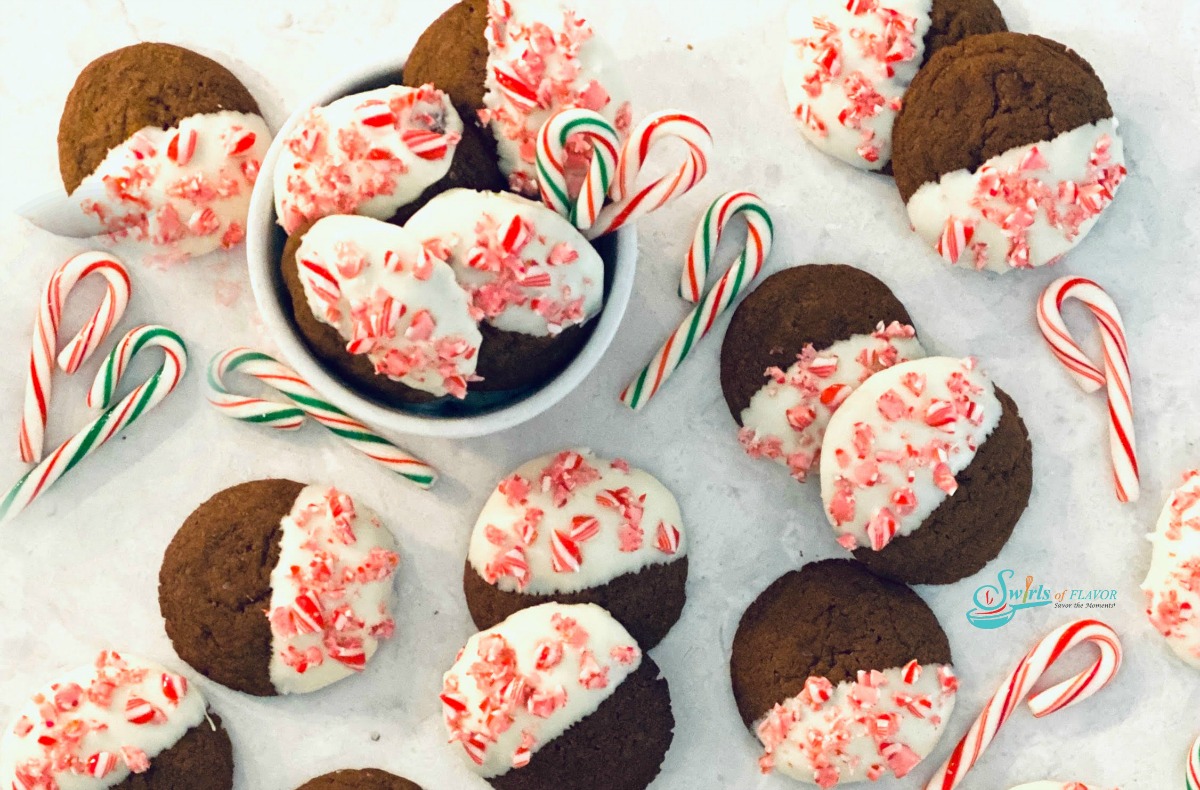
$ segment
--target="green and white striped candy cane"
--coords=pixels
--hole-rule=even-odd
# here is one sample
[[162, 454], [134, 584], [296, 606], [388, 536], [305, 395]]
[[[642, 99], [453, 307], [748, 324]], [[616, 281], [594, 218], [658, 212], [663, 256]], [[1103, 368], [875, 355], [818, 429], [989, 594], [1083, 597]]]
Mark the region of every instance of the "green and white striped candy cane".
[[[7, 523], [81, 461], [162, 401], [176, 388], [188, 368], [185, 342], [174, 332], [161, 326], [145, 325], [132, 329], [108, 356], [98, 374], [88, 395], [88, 405], [105, 410], [72, 438], [62, 444], [16, 483], [0, 503], [0, 524]], [[162, 366], [150, 378], [117, 403], [112, 405], [121, 378], [133, 357], [143, 350], [152, 347], [162, 348], [164, 355]]]
[[[575, 227], [584, 230], [593, 225], [603, 206], [617, 168], [618, 155], [621, 143], [619, 133], [602, 115], [590, 110], [576, 108], [561, 111], [550, 117], [539, 131], [536, 148], [536, 165], [541, 198], [548, 207], [570, 220]], [[577, 135], [591, 143], [592, 156], [590, 165], [577, 198], [572, 202], [566, 172], [567, 141]]]
[[686, 299], [702, 287], [724, 226], [739, 213], [746, 217], [748, 231], [746, 248], [732, 265], [692, 310], [656, 353], [650, 362], [621, 393], [620, 400], [634, 410], [639, 410], [652, 398], [700, 339], [704, 337], [717, 319], [760, 272], [771, 249], [773, 238], [773, 223], [759, 196], [749, 192], [730, 192], [713, 202], [702, 219], [688, 255], [681, 290]]
[[[239, 421], [285, 430], [299, 428], [309, 416], [361, 453], [421, 488], [429, 489], [437, 479], [437, 474], [431, 466], [394, 445], [326, 400], [294, 371], [267, 354], [244, 347], [237, 347], [215, 355], [209, 365], [207, 379], [208, 400], [220, 412]], [[252, 376], [292, 401], [294, 405], [234, 394], [224, 383], [226, 375], [235, 371]]]

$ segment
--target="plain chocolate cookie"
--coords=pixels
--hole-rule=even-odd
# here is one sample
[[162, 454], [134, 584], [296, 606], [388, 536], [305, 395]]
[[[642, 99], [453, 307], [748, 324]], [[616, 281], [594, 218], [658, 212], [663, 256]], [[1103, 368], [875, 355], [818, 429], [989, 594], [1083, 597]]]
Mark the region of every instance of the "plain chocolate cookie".
[[244, 483], [217, 493], [188, 517], [166, 550], [159, 578], [159, 601], [167, 632], [180, 658], [209, 678], [225, 686], [257, 696], [276, 695], [269, 673], [272, 635], [266, 612], [270, 604], [270, 574], [277, 564], [280, 552], [281, 522], [288, 514], [305, 485], [287, 480], [263, 480]]
[[474, 570], [469, 561], [465, 564], [463, 581], [466, 600], [473, 620], [479, 630], [485, 630], [501, 622], [517, 611], [553, 601], [565, 604], [594, 603], [609, 611], [629, 632], [643, 649], [651, 649], [663, 639], [679, 619], [686, 600], [685, 589], [689, 560], [685, 557], [670, 563], [651, 565], [636, 573], [627, 573], [605, 584], [576, 592], [536, 595], [517, 592], [506, 592], [487, 582]]
[[880, 322], [912, 324], [907, 310], [884, 283], [864, 271], [842, 264], [796, 266], [771, 275], [740, 303], [730, 322], [721, 349], [720, 378], [725, 400], [733, 418], [741, 425], [741, 416], [755, 394], [766, 382], [765, 371], [770, 367], [788, 368], [808, 343], [819, 351], [840, 340], [859, 334], [872, 334]]
[[925, 64], [937, 52], [970, 36], [1007, 31], [1007, 26], [1001, 11], [992, 0], [934, 0], [930, 13], [931, 25], [924, 38]]
[[114, 790], [230, 790], [233, 786], [233, 756], [231, 742], [217, 715], [209, 710], [206, 721], [188, 731], [178, 742], [152, 759], [148, 771], [138, 774], [132, 774], [120, 783], [114, 786]]
[[[484, 380], [471, 385], [476, 391], [494, 391], [515, 390], [533, 386], [545, 382], [560, 372], [576, 357], [591, 335], [599, 319], [599, 314], [585, 324], [568, 327], [556, 336], [539, 337], [518, 332], [510, 332], [497, 329], [485, 321], [479, 325], [483, 340], [480, 349], [477, 372]], [[610, 268], [606, 264], [606, 280]]]
[[108, 53], [93, 61], [81, 72], [67, 98], [60, 122], [58, 137], [60, 171], [65, 188], [69, 194], [102, 163], [109, 150], [121, 144], [139, 130], [149, 126], [170, 128], [189, 116], [226, 110], [260, 115], [257, 103], [242, 83], [225, 67], [206, 57], [184, 48], [164, 43], [140, 43]]
[[285, 311], [293, 317], [296, 326], [307, 347], [336, 377], [371, 397], [390, 403], [426, 403], [435, 399], [434, 395], [414, 388], [375, 372], [374, 363], [364, 354], [352, 354], [346, 350], [347, 343], [336, 328], [317, 319], [308, 304], [300, 277], [296, 256], [305, 234], [315, 223], [304, 223], [287, 239], [280, 262], [280, 268], [286, 291], [284, 303]]
[[538, 750], [528, 765], [486, 781], [499, 790], [645, 790], [656, 777], [673, 739], [674, 722], [668, 683], [650, 656], [643, 655], [640, 667], [623, 681], [614, 692], [596, 711]]
[[1003, 408], [1001, 419], [968, 466], [956, 476], [958, 491], [943, 501], [915, 532], [891, 542], [878, 552], [863, 546], [853, 552], [856, 558], [878, 575], [911, 584], [948, 584], [975, 574], [1000, 553], [1028, 504], [1032, 486], [1032, 447], [1027, 430], [1011, 397], [997, 387], [995, 392]]
[[1062, 44], [1033, 35], [1004, 32], [971, 37], [937, 52], [917, 75], [907, 93], [894, 130], [893, 168], [898, 190], [906, 203], [923, 184], [938, 181], [943, 175], [962, 169], [974, 173], [984, 162], [1011, 149], [1050, 139], [1069, 131], [1113, 116], [1103, 83], [1085, 60]]
[[420, 786], [408, 780], [378, 769], [345, 769], [323, 775], [310, 780], [296, 790], [423, 790]]
[[800, 694], [809, 676], [824, 677], [834, 684], [855, 679], [858, 671], [903, 666], [914, 659], [921, 664], [949, 664], [952, 659], [948, 640], [931, 609], [907, 586], [878, 578], [861, 565], [849, 560], [827, 560], [809, 564], [776, 580], [748, 607], [741, 620], [733, 642], [730, 670], [734, 696], [742, 719], [749, 728], [775, 705]]

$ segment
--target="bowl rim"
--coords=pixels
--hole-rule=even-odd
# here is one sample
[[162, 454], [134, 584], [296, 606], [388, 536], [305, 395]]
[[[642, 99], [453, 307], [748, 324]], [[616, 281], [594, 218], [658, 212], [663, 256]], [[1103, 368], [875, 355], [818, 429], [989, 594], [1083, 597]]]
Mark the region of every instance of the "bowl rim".
[[293, 110], [275, 135], [261, 165], [248, 209], [246, 251], [252, 291], [262, 320], [285, 360], [315, 389], [341, 410], [366, 422], [401, 434], [445, 438], [471, 438], [496, 433], [522, 424], [545, 412], [575, 390], [597, 365], [614, 339], [632, 295], [638, 252], [636, 229], [631, 225], [617, 230], [611, 288], [592, 333], [575, 358], [549, 382], [516, 402], [482, 414], [450, 417], [424, 416], [389, 407], [358, 394], [327, 372], [308, 350], [284, 312], [272, 275], [272, 237], [276, 224], [274, 200], [274, 173], [284, 138], [311, 107], [325, 105], [403, 68], [406, 59], [390, 59], [358, 70], [311, 94]]

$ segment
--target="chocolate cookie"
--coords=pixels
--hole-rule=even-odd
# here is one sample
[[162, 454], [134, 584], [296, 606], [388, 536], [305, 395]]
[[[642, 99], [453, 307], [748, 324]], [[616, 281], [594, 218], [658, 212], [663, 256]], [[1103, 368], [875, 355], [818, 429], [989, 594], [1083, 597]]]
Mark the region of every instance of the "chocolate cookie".
[[329, 773], [310, 780], [296, 790], [423, 790], [418, 785], [408, 780], [377, 769], [348, 769]]
[[972, 37], [938, 52], [912, 83], [895, 127], [894, 171], [897, 185], [915, 229], [948, 261], [999, 272], [1053, 263], [1087, 235], [1126, 177], [1122, 140], [1103, 84], [1086, 61], [1061, 44], [1032, 35], [997, 33]]
[[374, 513], [334, 488], [311, 486], [284, 480], [265, 480], [246, 483], [221, 491], [198, 508], [184, 523], [166, 551], [159, 578], [159, 601], [168, 634], [181, 658], [211, 679], [233, 689], [260, 696], [310, 692], [362, 670], [382, 640], [391, 637], [394, 625], [388, 611], [392, 590], [391, 577], [398, 561], [393, 538]]
[[535, 458], [501, 481], [485, 504], [472, 533], [464, 575], [464, 589], [473, 620], [480, 629], [490, 628], [519, 610], [551, 601], [568, 604], [589, 603], [600, 605], [625, 626], [643, 649], [655, 647], [679, 618], [686, 599], [687, 540], [676, 498], [654, 477], [619, 460], [600, 460], [586, 450], [572, 450]]
[[805, 137], [824, 152], [864, 170], [890, 171], [893, 126], [908, 87], [923, 65], [937, 52], [970, 36], [1007, 30], [1004, 18], [991, 0], [818, 0], [794, 4], [788, 19], [789, 39], [793, 44], [784, 66], [784, 79], [789, 103]]
[[93, 61], [81, 72], [65, 103], [58, 134], [60, 170], [66, 191], [77, 194], [87, 212], [95, 216], [111, 235], [153, 245], [159, 255], [176, 258], [234, 246], [244, 239], [250, 193], [271, 138], [254, 98], [233, 74], [213, 60], [181, 47], [159, 43], [141, 43], [112, 52]]
[[230, 790], [233, 786], [233, 759], [230, 741], [217, 716], [209, 711], [201, 693], [184, 678], [152, 662], [105, 651], [93, 665], [72, 672], [24, 704], [0, 744], [0, 781], [5, 787], [32, 788], [68, 786], [82, 790]]
[[476, 380], [482, 337], [470, 307], [467, 293], [457, 282], [452, 267], [426, 252], [414, 232], [362, 216], [329, 216], [309, 226], [302, 225], [287, 239], [280, 265], [296, 326], [309, 349], [339, 378], [372, 397], [388, 403], [423, 403], [448, 395], [463, 399], [469, 382]]
[[445, 677], [441, 700], [450, 740], [468, 766], [499, 790], [532, 790], [551, 787], [561, 790], [642, 790], [654, 780], [672, 740], [674, 724], [668, 687], [657, 667], [619, 623], [598, 606], [548, 603], [519, 611], [495, 627], [472, 636]]
[[970, 576], [999, 554], [1028, 503], [1032, 482], [1032, 448], [1015, 403], [969, 360], [933, 357], [902, 363], [874, 375], [848, 397], [829, 422], [822, 446], [820, 473], [825, 512], [840, 542], [876, 573], [907, 583], [946, 584]]
[[470, 387], [480, 391], [513, 390], [542, 384], [563, 369], [575, 357], [592, 332], [591, 324], [603, 307], [606, 265], [594, 247], [565, 219], [541, 204], [506, 193], [480, 192], [459, 189], [440, 194], [411, 217], [404, 227], [429, 249], [444, 251], [460, 283], [469, 293], [473, 309], [482, 320], [483, 343], [480, 347], [477, 372], [481, 379]]
[[[930, 608], [910, 588], [877, 578], [858, 564], [845, 560], [826, 560], [789, 573], [773, 582], [744, 613], [734, 639], [730, 667], [734, 695], [741, 717], [765, 746], [761, 768], [825, 787], [891, 774], [902, 778], [933, 750], [953, 709], [957, 687], [947, 638]], [[882, 720], [890, 722], [885, 739], [879, 738], [874, 724]]]
[[870, 375], [895, 363], [925, 356], [906, 310], [886, 285], [868, 273], [846, 265], [801, 265], [769, 276], [738, 306], [726, 333], [721, 352], [721, 386], [731, 414], [740, 426], [739, 439], [750, 456], [767, 458], [788, 466], [795, 478], [803, 481], [818, 460], [822, 438], [831, 416], [850, 393]]
[[[451, 7], [424, 31], [411, 51], [403, 74], [407, 86], [432, 85], [447, 92], [463, 119], [478, 119], [488, 127], [496, 145], [500, 168], [512, 189], [535, 198], [537, 190], [533, 143], [540, 128], [556, 111], [578, 107], [600, 112], [624, 134], [629, 130], [631, 115], [626, 90], [610, 50], [596, 38], [589, 22], [561, 4], [513, 0], [493, 4], [483, 0], [464, 0]], [[587, 157], [567, 163], [571, 171], [587, 164]]]
[[403, 223], [423, 201], [453, 186], [492, 187], [503, 184], [489, 141], [472, 126], [469, 134], [448, 96], [432, 86], [408, 87], [392, 85], [342, 97], [325, 106], [314, 107], [287, 132], [274, 173], [274, 195], [278, 222], [290, 235], [302, 226], [328, 215], [356, 214]]
[[1141, 587], [1146, 596], [1146, 614], [1152, 624], [1179, 658], [1195, 669], [1200, 669], [1200, 621], [1190, 613], [1200, 608], [1200, 470], [1193, 469], [1185, 472], [1180, 486], [1171, 492], [1149, 539], [1153, 547], [1150, 567]]

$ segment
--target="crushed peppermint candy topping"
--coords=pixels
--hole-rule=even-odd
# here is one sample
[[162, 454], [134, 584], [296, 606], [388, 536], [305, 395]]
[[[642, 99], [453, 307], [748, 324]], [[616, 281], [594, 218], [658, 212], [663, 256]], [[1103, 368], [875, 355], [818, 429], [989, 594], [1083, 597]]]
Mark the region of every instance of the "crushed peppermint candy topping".
[[244, 241], [251, 192], [272, 136], [260, 116], [229, 111], [189, 116], [170, 129], [148, 127], [135, 132], [128, 140], [110, 150], [95, 171], [84, 179], [74, 193], [84, 212], [98, 219], [112, 240], [129, 240], [154, 246], [154, 263], [175, 263], [219, 249], [229, 249]]
[[452, 666], [444, 676], [441, 700], [450, 743], [459, 743], [471, 768], [485, 777], [494, 777], [528, 764], [532, 754], [593, 712], [641, 665], [641, 651], [627, 631], [603, 609], [592, 604], [568, 605], [549, 603], [522, 610], [496, 626], [472, 636]]
[[1151, 623], [1167, 640], [1172, 649], [1187, 663], [1200, 669], [1200, 619], [1196, 616], [1200, 607], [1200, 469], [1184, 472], [1182, 485], [1173, 492], [1161, 514], [1155, 532], [1148, 537], [1153, 546], [1151, 566], [1142, 587], [1147, 599], [1147, 615]]
[[759, 765], [763, 773], [778, 772], [825, 788], [892, 775], [900, 779], [908, 774], [934, 749], [952, 712], [959, 683], [948, 665], [920, 665], [914, 660], [904, 667], [857, 672], [857, 679], [833, 685], [826, 677], [808, 677], [801, 693], [777, 705], [754, 727], [765, 749]]
[[[533, 197], [538, 194], [535, 162], [537, 134], [551, 115], [562, 110], [577, 108], [595, 111], [605, 116], [624, 138], [632, 126], [632, 112], [619, 79], [614, 77], [615, 59], [596, 39], [588, 22], [553, 0], [489, 0], [486, 36], [489, 48], [484, 106], [479, 112], [481, 122], [490, 126], [497, 141], [502, 170], [508, 177], [513, 191]], [[568, 141], [566, 166], [569, 180], [581, 180], [590, 162], [590, 147], [579, 136]]]
[[386, 220], [447, 174], [462, 133], [462, 121], [445, 93], [429, 85], [415, 88], [394, 85], [341, 98], [324, 107], [313, 107], [286, 136], [275, 172], [275, 201], [280, 225], [290, 234], [305, 222], [336, 214], [360, 214]]
[[855, 335], [816, 352], [811, 343], [805, 346], [795, 362], [786, 371], [776, 367], [768, 368], [764, 374], [768, 381], [753, 397], [741, 416], [742, 427], [737, 437], [750, 457], [770, 459], [787, 466], [796, 480], [803, 482], [819, 459], [822, 439], [830, 418], [852, 392], [872, 375], [896, 364], [925, 356], [912, 326], [893, 321], [885, 325], [882, 321], [871, 335]]
[[271, 680], [279, 693], [301, 693], [317, 689], [363, 669], [381, 640], [392, 637], [395, 625], [390, 613], [392, 577], [399, 562], [394, 540], [373, 511], [357, 506], [350, 496], [336, 489], [310, 486], [303, 489], [281, 526], [280, 559], [271, 576], [271, 604], [267, 613], [272, 633]]
[[674, 496], [654, 477], [622, 460], [605, 461], [584, 450], [569, 450], [533, 459], [500, 482], [482, 510], [471, 538], [468, 561], [484, 580], [507, 591], [541, 594], [572, 592], [610, 582], [618, 576], [684, 557], [687, 549], [679, 508]]
[[962, 170], [944, 175], [937, 183], [924, 184], [910, 199], [908, 209], [914, 226], [947, 262], [1000, 272], [1051, 264], [1080, 242], [1111, 202], [1128, 174], [1115, 118], [1069, 131], [1051, 141], [1012, 149], [987, 161], [973, 173]]
[[377, 374], [437, 396], [466, 397], [469, 382], [481, 380], [475, 373], [482, 338], [468, 302], [468, 295], [456, 281], [453, 271], [441, 258], [445, 253], [440, 248], [421, 245], [412, 234], [402, 228], [365, 217], [341, 216], [322, 218], [307, 231], [296, 254], [296, 264], [311, 310], [317, 319], [337, 329], [346, 342], [347, 353], [367, 355]]
[[585, 323], [600, 310], [603, 282], [603, 263], [594, 249], [565, 219], [544, 206], [513, 195], [457, 189], [440, 194], [419, 210], [404, 226], [431, 248], [444, 253], [470, 297], [473, 316], [499, 329], [541, 336], [556, 336], [565, 329]]
[[49, 790], [63, 786], [90, 790], [111, 787], [122, 782], [132, 773], [146, 773], [153, 758], [179, 741], [187, 731], [203, 722], [206, 706], [198, 691], [192, 690], [185, 678], [149, 662], [127, 658], [113, 651], [101, 652], [93, 665], [76, 671], [30, 699], [22, 709], [15, 723], [5, 734], [0, 755], [0, 785], [20, 790]]
[[999, 422], [1002, 410], [993, 385], [972, 361], [935, 357], [898, 364], [872, 376], [850, 395], [829, 421], [822, 447], [820, 474], [826, 514], [844, 548], [852, 550], [865, 545], [878, 552], [896, 538], [913, 533], [944, 499], [957, 491], [956, 475], [968, 466], [978, 449]]
[[924, 54], [924, 37], [931, 24], [929, 0], [826, 0], [820, 4], [824, 13], [812, 14], [812, 4], [797, 4], [789, 16], [789, 31], [794, 49], [785, 64], [784, 80], [792, 110], [806, 137], [824, 151], [855, 166], [874, 170], [883, 168], [891, 158], [893, 122], [902, 105], [904, 94], [922, 62]]

